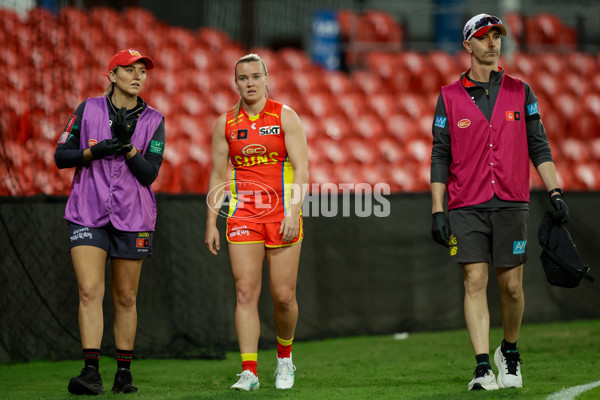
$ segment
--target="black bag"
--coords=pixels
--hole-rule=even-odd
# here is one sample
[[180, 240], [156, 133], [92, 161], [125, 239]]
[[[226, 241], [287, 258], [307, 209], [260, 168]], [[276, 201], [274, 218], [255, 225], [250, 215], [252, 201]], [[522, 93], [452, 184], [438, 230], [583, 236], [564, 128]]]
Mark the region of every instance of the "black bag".
[[538, 240], [543, 249], [540, 257], [545, 274], [549, 283], [556, 286], [567, 288], [577, 287], [583, 277], [593, 283], [595, 278], [588, 274], [590, 267], [583, 262], [570, 234], [564, 225], [554, 219], [554, 212], [546, 212], [538, 230]]

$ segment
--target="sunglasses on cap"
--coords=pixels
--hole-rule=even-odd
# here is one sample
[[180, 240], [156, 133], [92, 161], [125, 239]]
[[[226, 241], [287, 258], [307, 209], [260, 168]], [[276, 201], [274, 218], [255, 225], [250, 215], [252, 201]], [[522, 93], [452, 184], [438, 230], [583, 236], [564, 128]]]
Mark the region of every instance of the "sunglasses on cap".
[[466, 33], [466, 37], [469, 38], [471, 37], [473, 33], [484, 27], [491, 25], [502, 25], [502, 21], [498, 18], [493, 16], [485, 16], [487, 17], [483, 17], [476, 22], [475, 23]]

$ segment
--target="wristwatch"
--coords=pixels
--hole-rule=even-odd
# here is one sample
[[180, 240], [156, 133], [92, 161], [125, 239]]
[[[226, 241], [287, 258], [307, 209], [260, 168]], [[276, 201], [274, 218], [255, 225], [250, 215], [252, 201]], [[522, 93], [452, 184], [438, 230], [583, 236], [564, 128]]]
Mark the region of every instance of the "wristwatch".
[[133, 147], [132, 143], [130, 143], [127, 145], [122, 147], [124, 155], [125, 154], [126, 154], [130, 152], [132, 149], [133, 151]]
[[548, 191], [548, 195], [551, 197], [555, 194], [553, 193], [558, 193], [561, 197], [563, 194], [563, 193], [562, 189], [558, 188], [555, 188]]

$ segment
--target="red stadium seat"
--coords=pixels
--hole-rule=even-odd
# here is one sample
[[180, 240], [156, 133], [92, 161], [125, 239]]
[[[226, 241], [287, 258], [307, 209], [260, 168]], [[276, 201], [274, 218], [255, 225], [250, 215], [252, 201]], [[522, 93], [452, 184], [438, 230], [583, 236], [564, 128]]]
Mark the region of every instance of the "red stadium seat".
[[397, 112], [392, 115], [384, 119], [386, 133], [397, 139], [401, 143], [403, 143], [410, 138], [418, 135], [418, 128], [416, 123], [416, 119], [411, 117], [404, 113]]
[[346, 160], [347, 156], [345, 147], [340, 141], [336, 141], [328, 138], [323, 138], [318, 141], [318, 145], [321, 149], [324, 159], [334, 164], [342, 163]]
[[306, 99], [305, 104], [306, 108], [310, 111], [311, 115], [318, 118], [322, 118], [329, 115], [336, 115], [341, 113], [342, 111], [338, 105], [336, 97], [325, 91], [320, 92], [312, 93], [308, 99]]
[[207, 47], [210, 48], [213, 54], [217, 55], [223, 50], [230, 40], [228, 35], [223, 31], [215, 28], [207, 27], [200, 27], [197, 34], [200, 41], [202, 43]]
[[368, 102], [365, 102], [365, 95], [358, 93], [347, 93], [347, 94], [334, 98], [339, 103], [339, 109], [343, 112], [345, 116], [352, 120], [363, 114], [372, 112], [371, 108]]
[[397, 163], [404, 159], [404, 151], [402, 146], [397, 142], [399, 141], [389, 138], [383, 138], [377, 141], [377, 148], [379, 152], [379, 158], [388, 165]]
[[371, 164], [377, 160], [378, 156], [378, 149], [363, 139], [354, 138], [349, 140], [345, 143], [345, 146], [348, 150], [348, 155], [351, 160], [360, 164]]
[[395, 112], [396, 108], [396, 101], [397, 99], [394, 95], [386, 93], [381, 94], [375, 94], [369, 98], [372, 109], [378, 114], [380, 118], [384, 119], [391, 115]]
[[[416, 119], [423, 115], [428, 110], [424, 102], [424, 98], [419, 94], [415, 93], [405, 93], [397, 99], [398, 105], [398, 110]], [[429, 106], [428, 108], [435, 107], [435, 103], [433, 106]]]
[[508, 31], [508, 34], [520, 45], [524, 44], [523, 40], [524, 30], [525, 32], [523, 17], [519, 13], [515, 12], [508, 12], [504, 14], [502, 19]]
[[308, 56], [304, 51], [295, 48], [287, 47], [288, 48], [283, 48], [278, 51], [278, 55], [281, 62], [287, 65], [291, 70], [296, 71], [307, 71], [313, 69], [313, 65]]
[[293, 72], [295, 78], [291, 80], [291, 85], [295, 86], [295, 91], [301, 95], [307, 95], [307, 94], [324, 90], [324, 85], [322, 73], [318, 72], [316, 73], [312, 71], [308, 70], [303, 71], [299, 71]]
[[576, 166], [575, 171], [575, 175], [584, 186], [584, 190], [589, 190], [596, 191], [600, 189], [600, 167], [598, 163], [589, 162], [591, 163], [580, 163]]
[[374, 73], [368, 71], [364, 71], [358, 70], [352, 72], [350, 78], [351, 82], [356, 83], [358, 87], [364, 94], [369, 95], [385, 92], [389, 90], [388, 88], [384, 87], [383, 83], [380, 77]]
[[376, 139], [381, 137], [385, 135], [385, 127], [378, 115], [374, 113], [363, 112], [353, 118], [354, 124], [355, 132], [361, 137], [366, 140]]
[[425, 163], [429, 162], [431, 156], [431, 152], [432, 142], [422, 139], [411, 139], [407, 144], [406, 148], [406, 153], [410, 158], [418, 163]]
[[563, 154], [565, 158], [574, 162], [586, 162], [590, 160], [590, 149], [585, 143], [585, 142], [578, 139], [571, 138], [563, 139], [561, 147]]
[[389, 52], [372, 52], [367, 55], [367, 65], [369, 70], [377, 74], [381, 79], [386, 80], [390, 79], [393, 74], [397, 72], [396, 60], [394, 54]]
[[332, 166], [328, 164], [320, 164], [316, 165], [312, 164], [309, 167], [309, 180], [311, 184], [315, 184], [322, 185], [328, 183], [337, 183], [337, 176]]
[[342, 116], [338, 114], [339, 115], [331, 115], [325, 116], [322, 120], [323, 126], [325, 130], [325, 134], [330, 138], [337, 140], [343, 140], [350, 137], [354, 135], [354, 131], [353, 127], [347, 119]]
[[343, 72], [339, 71], [325, 71], [320, 73], [323, 74], [323, 86], [327, 89], [333, 94], [338, 95], [343, 95], [352, 91], [353, 89], [350, 82], [347, 74]]

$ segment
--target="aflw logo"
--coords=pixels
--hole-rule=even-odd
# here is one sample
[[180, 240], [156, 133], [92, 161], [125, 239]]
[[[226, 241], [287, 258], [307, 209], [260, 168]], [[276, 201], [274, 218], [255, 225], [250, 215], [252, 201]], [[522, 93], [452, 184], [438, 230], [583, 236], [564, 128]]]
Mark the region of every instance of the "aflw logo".
[[260, 128], [259, 133], [260, 136], [267, 135], [279, 135], [280, 133], [280, 126], [266, 126]]

